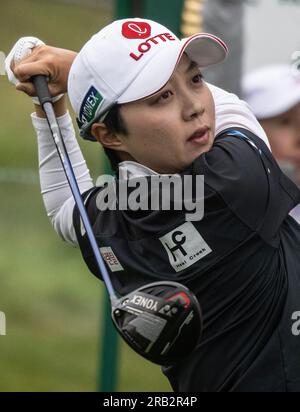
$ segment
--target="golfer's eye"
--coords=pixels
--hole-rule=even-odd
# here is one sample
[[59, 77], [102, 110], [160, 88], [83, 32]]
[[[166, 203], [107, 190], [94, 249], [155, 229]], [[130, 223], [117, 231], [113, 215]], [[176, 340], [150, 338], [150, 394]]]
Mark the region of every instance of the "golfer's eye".
[[193, 77], [192, 81], [194, 82], [192, 83], [202, 83], [203, 79], [203, 77], [202, 73], [198, 73], [197, 75]]
[[280, 119], [280, 125], [283, 126], [290, 126], [292, 122], [291, 118], [289, 117], [284, 117]]
[[162, 93], [157, 100], [157, 102], [162, 102], [167, 100], [172, 96], [172, 92], [170, 91], [166, 91]]

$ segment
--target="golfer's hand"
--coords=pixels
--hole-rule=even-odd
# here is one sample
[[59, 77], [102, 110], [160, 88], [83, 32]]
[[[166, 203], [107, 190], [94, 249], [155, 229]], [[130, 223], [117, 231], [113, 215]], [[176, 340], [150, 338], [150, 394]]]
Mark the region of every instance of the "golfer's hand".
[[34, 48], [29, 56], [13, 66], [12, 70], [20, 82], [16, 85], [16, 89], [24, 92], [30, 96], [37, 96], [33, 85], [29, 80], [32, 76], [40, 74], [41, 75], [45, 75], [48, 79], [49, 90], [52, 96], [54, 97], [67, 92], [67, 84], [70, 68], [76, 56], [76, 53], [69, 50], [57, 48], [45, 45], [41, 45]]

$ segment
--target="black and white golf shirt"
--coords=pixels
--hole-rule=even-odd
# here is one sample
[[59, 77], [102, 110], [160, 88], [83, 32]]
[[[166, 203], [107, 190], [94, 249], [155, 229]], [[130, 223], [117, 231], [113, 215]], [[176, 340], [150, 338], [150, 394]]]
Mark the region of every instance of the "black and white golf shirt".
[[[97, 241], [110, 273], [114, 287], [122, 295], [146, 283], [161, 280], [173, 280], [183, 283], [195, 293], [202, 308], [204, 319], [204, 333], [198, 348], [181, 362], [163, 369], [175, 391], [300, 391], [300, 336], [293, 335], [293, 315], [300, 310], [300, 226], [288, 214], [300, 201], [300, 193], [297, 187], [282, 173], [264, 142], [245, 128], [223, 131], [216, 139], [211, 150], [198, 158], [180, 175], [204, 176], [204, 217], [199, 221], [185, 221], [186, 211], [98, 211], [97, 200], [103, 188], [94, 188], [85, 194], [88, 211]], [[100, 278], [86, 235], [82, 232], [78, 211], [75, 206], [73, 218], [78, 241], [85, 261], [92, 272]]]

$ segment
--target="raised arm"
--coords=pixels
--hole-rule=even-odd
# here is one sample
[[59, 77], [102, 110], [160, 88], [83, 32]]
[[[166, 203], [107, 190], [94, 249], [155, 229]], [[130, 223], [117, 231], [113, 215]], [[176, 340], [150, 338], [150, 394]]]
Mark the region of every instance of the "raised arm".
[[[23, 48], [27, 45], [20, 40], [15, 45], [7, 59], [6, 68], [10, 81], [15, 84], [17, 90], [23, 92], [32, 97], [36, 95], [33, 84], [29, 80], [33, 75], [42, 74], [47, 76], [49, 80], [49, 90], [55, 99], [54, 108], [78, 183], [81, 193], [90, 189], [93, 185], [90, 175], [76, 138], [71, 118], [67, 110], [66, 95], [68, 74], [76, 53], [68, 50], [42, 45], [31, 48], [26, 56], [26, 51], [20, 52], [20, 43]], [[77, 241], [72, 221], [74, 202], [69, 186], [43, 112], [43, 111], [34, 98], [35, 113], [31, 114], [33, 125], [37, 135], [39, 159], [39, 168], [41, 191], [47, 213], [56, 232], [65, 240], [72, 244], [77, 246]], [[13, 60], [18, 51], [27, 57], [18, 61]]]

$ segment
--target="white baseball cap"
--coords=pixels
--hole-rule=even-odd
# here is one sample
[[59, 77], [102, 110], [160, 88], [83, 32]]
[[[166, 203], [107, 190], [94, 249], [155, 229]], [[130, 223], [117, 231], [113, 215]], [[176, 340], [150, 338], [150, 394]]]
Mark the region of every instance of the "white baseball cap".
[[95, 140], [90, 134], [90, 127], [96, 121], [102, 122], [113, 105], [135, 101], [149, 96], [157, 92], [168, 82], [184, 52], [202, 68], [221, 62], [225, 59], [228, 51], [226, 44], [214, 35], [202, 33], [180, 40], [167, 28], [153, 21], [138, 18], [115, 21], [93, 36], [83, 47], [73, 62], [69, 75], [68, 84], [68, 93], [73, 108], [77, 115], [77, 120], [83, 137], [90, 140]]
[[263, 67], [248, 74], [243, 78], [243, 97], [249, 105], [255, 116], [259, 119], [265, 119], [274, 117], [284, 113], [300, 102], [300, 73], [296, 68], [286, 64], [280, 64]]

